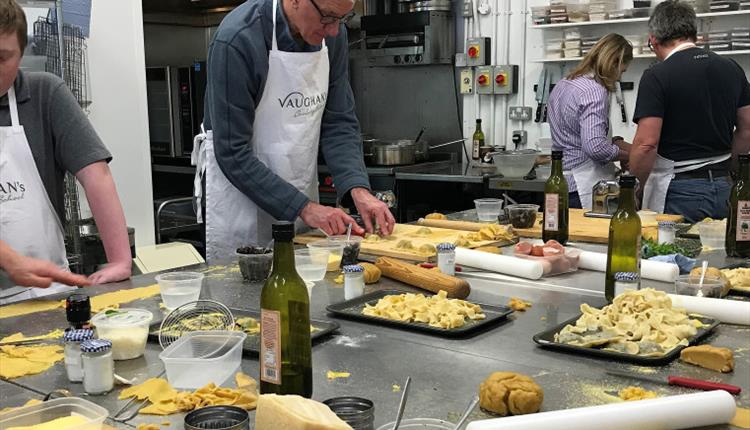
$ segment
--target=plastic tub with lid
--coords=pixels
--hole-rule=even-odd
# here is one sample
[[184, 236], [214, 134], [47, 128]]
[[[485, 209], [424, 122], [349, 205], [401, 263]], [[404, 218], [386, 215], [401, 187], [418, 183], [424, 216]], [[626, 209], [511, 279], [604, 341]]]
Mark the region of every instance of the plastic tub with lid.
[[28, 427], [46, 423], [58, 419], [73, 419], [81, 423], [72, 425], [66, 430], [101, 430], [104, 421], [109, 414], [106, 409], [89, 401], [76, 397], [64, 397], [51, 400], [34, 405], [20, 408], [0, 415], [0, 429], [6, 429], [16, 427]]
[[131, 308], [121, 308], [102, 311], [94, 316], [91, 321], [96, 328], [98, 338], [110, 340], [112, 344], [112, 354], [114, 360], [128, 360], [142, 356], [145, 350], [150, 324], [153, 319], [152, 313], [147, 310]]
[[169, 383], [174, 387], [180, 389], [197, 389], [211, 382], [219, 386], [232, 376], [239, 369], [242, 359], [242, 346], [247, 336], [244, 332], [213, 330], [215, 331], [197, 331], [184, 334], [159, 354], [159, 358], [163, 361]]

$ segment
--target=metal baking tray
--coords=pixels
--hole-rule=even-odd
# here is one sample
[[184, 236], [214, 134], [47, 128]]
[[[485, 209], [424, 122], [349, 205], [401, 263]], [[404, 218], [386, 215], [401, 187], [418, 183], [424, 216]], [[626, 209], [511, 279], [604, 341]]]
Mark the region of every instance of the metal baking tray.
[[[722, 269], [727, 269], [746, 268], [750, 268], [750, 262], [739, 262], [741, 263], [736, 263], [728, 265], [720, 268]], [[750, 290], [745, 290], [731, 289], [728, 295], [741, 296], [746, 297], [750, 297]]]
[[[468, 320], [465, 325], [459, 328], [447, 329], [432, 327], [425, 323], [415, 322], [405, 322], [364, 315], [361, 313], [366, 304], [374, 305], [380, 299], [386, 296], [405, 294], [405, 291], [393, 290], [379, 290], [354, 299], [327, 306], [326, 310], [335, 316], [376, 324], [389, 326], [451, 338], [470, 337], [506, 319], [514, 311], [508, 307], [475, 303], [481, 307], [486, 317], [484, 320]], [[423, 294], [430, 295], [429, 291]]]
[[[653, 357], [648, 357], [606, 350], [595, 347], [583, 347], [555, 342], [554, 335], [562, 330], [566, 325], [575, 323], [582, 315], [579, 315], [566, 321], [555, 327], [533, 336], [533, 340], [542, 347], [561, 351], [571, 353], [599, 358], [603, 358], [615, 361], [623, 361], [648, 366], [655, 366], [666, 365], [678, 357], [680, 353], [686, 346], [679, 346], [673, 349], [663, 356]], [[718, 320], [706, 317], [691, 316], [710, 326], [699, 329], [695, 336], [689, 338], [689, 345], [694, 345], [711, 333], [719, 324]]]
[[[312, 343], [314, 344], [323, 338], [338, 330], [340, 326], [338, 322], [326, 320], [311, 319], [311, 324], [315, 329], [311, 334]], [[243, 345], [243, 352], [245, 355], [258, 356], [260, 349], [260, 340], [259, 333], [255, 334], [248, 334]], [[260, 320], [260, 310], [230, 309], [235, 320], [244, 317], [251, 317]], [[161, 321], [150, 324], [148, 340], [157, 343], [159, 342], [158, 337]]]

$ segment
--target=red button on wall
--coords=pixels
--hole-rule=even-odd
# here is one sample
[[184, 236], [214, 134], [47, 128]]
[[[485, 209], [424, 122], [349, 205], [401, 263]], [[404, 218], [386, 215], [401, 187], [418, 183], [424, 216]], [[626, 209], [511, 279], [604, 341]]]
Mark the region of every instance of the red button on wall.
[[478, 54], [478, 50], [477, 48], [472, 46], [468, 50], [469, 57], [476, 58]]
[[505, 81], [505, 75], [501, 74], [498, 74], [495, 79], [496, 83], [500, 85], [503, 85]]
[[480, 75], [478, 78], [478, 83], [481, 85], [487, 85], [488, 81], [488, 79], [486, 75]]

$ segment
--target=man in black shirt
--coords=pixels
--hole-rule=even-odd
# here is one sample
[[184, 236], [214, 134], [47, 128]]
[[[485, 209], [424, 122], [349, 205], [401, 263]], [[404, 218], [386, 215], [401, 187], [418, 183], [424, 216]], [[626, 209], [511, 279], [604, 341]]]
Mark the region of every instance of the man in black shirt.
[[730, 190], [729, 173], [737, 154], [750, 152], [750, 86], [742, 68], [733, 60], [699, 48], [695, 45], [697, 30], [696, 17], [692, 7], [678, 1], [669, 0], [661, 3], [656, 7], [649, 21], [649, 46], [661, 62], [645, 71], [640, 81], [634, 119], [638, 126], [630, 156], [630, 168], [644, 186], [642, 207], [662, 212], [684, 215], [687, 221], [696, 222], [706, 217], [723, 218], [727, 216], [727, 202]]

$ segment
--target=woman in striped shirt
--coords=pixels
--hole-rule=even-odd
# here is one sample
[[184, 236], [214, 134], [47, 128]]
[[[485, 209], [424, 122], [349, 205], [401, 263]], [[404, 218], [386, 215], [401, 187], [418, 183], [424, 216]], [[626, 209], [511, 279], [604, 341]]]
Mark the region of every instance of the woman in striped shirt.
[[627, 161], [630, 145], [621, 138], [611, 139], [609, 119], [610, 94], [615, 91], [615, 85], [633, 58], [632, 47], [623, 36], [616, 34], [608, 34], [598, 41], [573, 72], [555, 85], [548, 103], [548, 115], [553, 143], [553, 150], [563, 150], [563, 166], [569, 186], [569, 207], [590, 209], [592, 202], [592, 188], [600, 179], [614, 179], [615, 172], [614, 161]]

